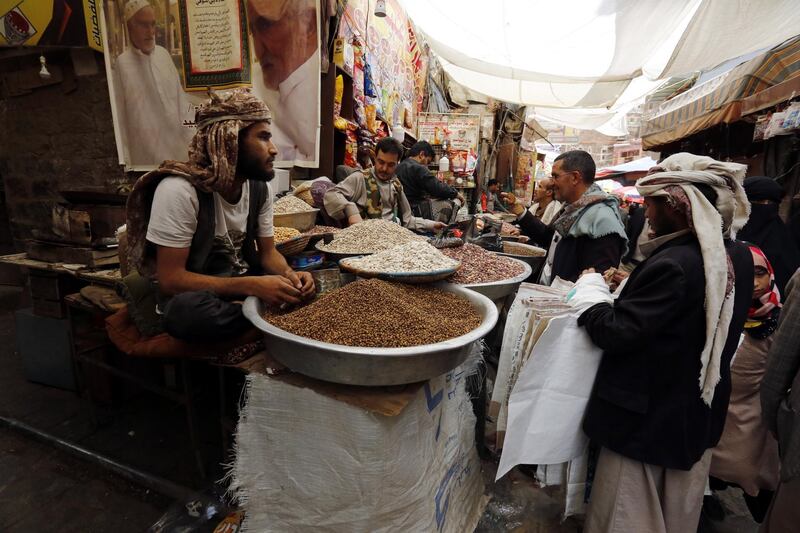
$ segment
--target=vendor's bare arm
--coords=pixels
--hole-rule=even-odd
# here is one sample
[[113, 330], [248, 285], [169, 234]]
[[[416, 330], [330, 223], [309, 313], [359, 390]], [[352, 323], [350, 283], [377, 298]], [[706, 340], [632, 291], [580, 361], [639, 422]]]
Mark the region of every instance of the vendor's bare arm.
[[300, 303], [301, 290], [295, 287], [286, 276], [262, 276], [218, 277], [195, 273], [186, 270], [186, 264], [189, 254], [189, 248], [174, 248], [162, 246], [157, 247], [157, 273], [160, 290], [167, 295], [171, 295], [187, 292], [205, 290], [211, 291], [220, 296], [227, 297], [237, 297], [254, 295], [272, 304], [289, 303], [293, 304]]

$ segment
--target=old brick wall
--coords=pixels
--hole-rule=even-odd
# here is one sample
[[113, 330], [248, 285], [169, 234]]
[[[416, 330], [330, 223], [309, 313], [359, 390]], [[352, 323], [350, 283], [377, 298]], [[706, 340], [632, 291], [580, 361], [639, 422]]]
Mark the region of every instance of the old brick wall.
[[[52, 205], [60, 199], [58, 190], [92, 189], [110, 192], [129, 180], [118, 163], [107, 83], [101, 54], [94, 54], [99, 69], [96, 75], [75, 77], [69, 53], [65, 51], [46, 52], [48, 64], [60, 68], [64, 75], [64, 82], [34, 89], [30, 93], [19, 96], [4, 95], [0, 103], [0, 118], [3, 124], [0, 135], [0, 167], [12, 234], [17, 248], [21, 250], [21, 241], [31, 238], [39, 231], [49, 232]], [[0, 59], [0, 74], [38, 67], [38, 53], [26, 56]]]

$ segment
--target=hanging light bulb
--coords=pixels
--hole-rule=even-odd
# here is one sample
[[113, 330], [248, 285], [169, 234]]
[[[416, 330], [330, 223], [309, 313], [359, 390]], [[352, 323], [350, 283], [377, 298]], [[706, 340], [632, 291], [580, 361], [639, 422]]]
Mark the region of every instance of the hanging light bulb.
[[386, 4], [385, 0], [377, 0], [375, 7], [374, 14], [377, 17], [386, 17], [387, 15], [386, 8]]
[[39, 76], [43, 79], [49, 79], [51, 78], [51, 74], [48, 70], [46, 66], [46, 59], [44, 55], [40, 55], [39, 61], [41, 65], [41, 68], [39, 72]]

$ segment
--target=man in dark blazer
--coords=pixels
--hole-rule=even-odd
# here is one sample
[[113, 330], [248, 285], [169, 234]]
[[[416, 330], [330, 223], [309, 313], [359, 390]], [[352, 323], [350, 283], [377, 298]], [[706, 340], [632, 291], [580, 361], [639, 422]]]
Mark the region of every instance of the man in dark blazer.
[[749, 308], [752, 291], [753, 266], [751, 257], [740, 252], [743, 245], [724, 238], [734, 224], [741, 228], [748, 207], [739, 181], [745, 167], [679, 153], [661, 164], [663, 168], [637, 183], [646, 201], [646, 212], [652, 238], [641, 246], [645, 259], [631, 274], [614, 304], [597, 304], [580, 315], [579, 322], [604, 353], [585, 416], [584, 429], [590, 439], [602, 447], [587, 515], [586, 533], [636, 531], [683, 532], [696, 530], [713, 449], [721, 435], [730, 393], [730, 364]]

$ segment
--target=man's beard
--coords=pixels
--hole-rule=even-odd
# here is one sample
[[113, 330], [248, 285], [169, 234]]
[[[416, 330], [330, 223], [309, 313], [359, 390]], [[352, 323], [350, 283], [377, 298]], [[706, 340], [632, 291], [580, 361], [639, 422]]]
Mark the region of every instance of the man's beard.
[[275, 176], [275, 172], [274, 169], [264, 169], [261, 162], [252, 158], [243, 157], [239, 159], [237, 166], [237, 174], [249, 179], [265, 182], [269, 182], [273, 180]]

